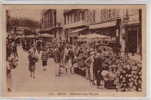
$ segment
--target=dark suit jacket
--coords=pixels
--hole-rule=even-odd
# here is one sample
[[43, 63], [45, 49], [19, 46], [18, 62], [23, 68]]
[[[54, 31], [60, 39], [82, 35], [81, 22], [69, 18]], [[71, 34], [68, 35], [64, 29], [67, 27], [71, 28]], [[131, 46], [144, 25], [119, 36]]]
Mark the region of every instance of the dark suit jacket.
[[102, 71], [103, 70], [102, 66], [103, 58], [102, 60], [101, 56], [97, 57], [94, 59], [94, 68], [93, 66], [94, 70], [98, 70]]

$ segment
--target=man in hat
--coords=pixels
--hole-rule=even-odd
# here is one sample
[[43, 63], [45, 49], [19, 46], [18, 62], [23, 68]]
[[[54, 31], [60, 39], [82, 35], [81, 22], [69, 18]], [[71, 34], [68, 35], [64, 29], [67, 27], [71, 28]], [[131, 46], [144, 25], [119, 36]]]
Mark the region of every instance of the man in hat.
[[56, 48], [54, 54], [55, 52], [55, 59], [54, 57], [56, 65], [55, 72], [56, 70], [56, 76], [60, 76], [60, 68], [61, 60], [61, 56], [59, 47]]
[[86, 63], [88, 68], [87, 68], [86, 72], [88, 73], [86, 74], [88, 79], [92, 82], [93, 85], [94, 83], [94, 77], [93, 68], [94, 58], [94, 54], [95, 54], [93, 50], [91, 48], [90, 55], [86, 60], [85, 63]]
[[102, 79], [103, 79], [101, 75], [101, 73], [103, 69], [102, 64], [103, 60], [101, 56], [101, 50], [98, 50], [94, 59], [94, 63], [93, 67], [94, 77], [96, 80], [97, 88], [100, 88], [101, 83], [100, 85]]

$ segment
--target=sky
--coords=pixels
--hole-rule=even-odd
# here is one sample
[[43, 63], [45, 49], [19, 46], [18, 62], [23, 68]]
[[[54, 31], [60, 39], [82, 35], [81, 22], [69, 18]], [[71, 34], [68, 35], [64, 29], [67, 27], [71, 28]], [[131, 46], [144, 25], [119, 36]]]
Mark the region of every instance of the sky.
[[10, 15], [11, 17], [24, 18], [28, 18], [36, 21], [40, 21], [41, 17], [41, 13], [43, 11], [39, 9], [35, 10], [36, 9], [33, 10], [29, 9], [31, 10], [27, 9], [20, 9], [16, 10], [17, 9], [13, 10], [9, 10]]

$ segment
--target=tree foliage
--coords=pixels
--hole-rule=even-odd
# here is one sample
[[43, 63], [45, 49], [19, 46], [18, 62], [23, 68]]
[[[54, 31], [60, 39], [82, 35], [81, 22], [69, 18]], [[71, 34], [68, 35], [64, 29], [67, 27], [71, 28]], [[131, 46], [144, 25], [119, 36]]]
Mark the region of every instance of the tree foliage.
[[37, 21], [26, 18], [9, 18], [11, 19], [7, 20], [7, 29], [10, 30], [14, 27], [27, 27], [33, 30], [34, 30], [40, 27], [40, 23]]

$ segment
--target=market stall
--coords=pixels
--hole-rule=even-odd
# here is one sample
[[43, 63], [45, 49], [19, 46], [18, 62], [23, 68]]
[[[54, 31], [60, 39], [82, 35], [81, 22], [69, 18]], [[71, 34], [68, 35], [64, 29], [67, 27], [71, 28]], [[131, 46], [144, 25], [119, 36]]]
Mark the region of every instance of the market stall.
[[[103, 60], [102, 64], [102, 68], [103, 68], [101, 73], [100, 74], [101, 79], [104, 81], [104, 87], [110, 89], [115, 89], [118, 91], [141, 91], [142, 87], [141, 80], [142, 82], [142, 77], [141, 66], [142, 66], [141, 62], [135, 61], [137, 60], [133, 60], [130, 58], [125, 58], [119, 55], [115, 55], [114, 48], [113, 48], [110, 46], [103, 46], [98, 43], [97, 46], [96, 50], [93, 48], [89, 48], [88, 50], [85, 46], [81, 45], [79, 48], [82, 48], [79, 50], [79, 54], [76, 57], [75, 61], [73, 65], [75, 68], [75, 73], [84, 77], [87, 78], [86, 73], [87, 75], [87, 70], [89, 70], [89, 65], [87, 66], [86, 62], [85, 62], [88, 57], [90, 57], [93, 51], [95, 57], [95, 52], [97, 51], [101, 51], [101, 55], [100, 55]], [[78, 48], [76, 49], [78, 50]]]

